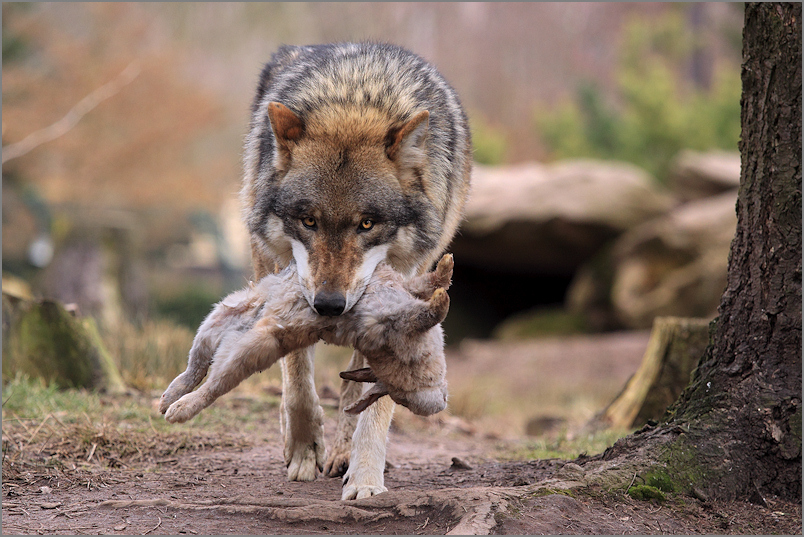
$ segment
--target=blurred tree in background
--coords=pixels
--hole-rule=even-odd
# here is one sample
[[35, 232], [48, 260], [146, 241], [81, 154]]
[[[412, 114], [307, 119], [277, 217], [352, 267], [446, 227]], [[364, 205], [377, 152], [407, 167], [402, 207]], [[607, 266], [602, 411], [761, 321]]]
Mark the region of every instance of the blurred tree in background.
[[725, 59], [719, 66], [706, 65], [706, 43], [699, 30], [685, 18], [694, 18], [696, 6], [689, 6], [686, 12], [679, 9], [658, 20], [647, 23], [644, 17], [635, 17], [626, 25], [619, 63], [616, 69], [616, 84], [614, 93], [607, 96], [595, 81], [587, 80], [578, 85], [574, 99], [566, 101], [553, 110], [542, 109], [536, 113], [537, 125], [555, 158], [584, 157], [629, 161], [643, 167], [661, 180], [665, 178], [669, 162], [682, 149], [710, 150], [723, 149], [736, 151], [740, 130], [740, 98], [739, 57]]

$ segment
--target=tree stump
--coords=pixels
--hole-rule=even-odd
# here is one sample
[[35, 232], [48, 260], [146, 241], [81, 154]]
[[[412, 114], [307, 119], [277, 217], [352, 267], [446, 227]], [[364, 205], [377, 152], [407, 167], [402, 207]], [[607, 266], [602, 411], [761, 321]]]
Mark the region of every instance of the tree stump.
[[626, 429], [641, 426], [649, 421], [658, 421], [663, 415], [667, 407], [674, 402], [689, 383], [693, 372], [709, 343], [709, 320], [698, 318], [657, 317], [654, 322], [650, 339], [640, 367], [628, 381], [622, 391], [615, 399], [596, 419], [607, 426]]
[[46, 300], [30, 300], [3, 292], [2, 297], [3, 330], [2, 341], [3, 358], [2, 363], [2, 376], [4, 383], [20, 374], [54, 383], [63, 388], [76, 388], [99, 389], [119, 393], [126, 390], [120, 373], [111, 356], [103, 345], [94, 319], [77, 317], [56, 301]]

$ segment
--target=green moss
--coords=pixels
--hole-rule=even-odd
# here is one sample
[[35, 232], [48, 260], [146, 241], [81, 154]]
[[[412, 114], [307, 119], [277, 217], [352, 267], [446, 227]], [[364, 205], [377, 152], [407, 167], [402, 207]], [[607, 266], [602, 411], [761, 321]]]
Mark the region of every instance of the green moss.
[[697, 449], [688, 442], [683, 434], [679, 439], [665, 446], [660, 458], [665, 463], [665, 467], [653, 467], [647, 475], [666, 476], [673, 491], [688, 494], [695, 489], [702, 490], [707, 490], [714, 476], [710, 475], [706, 468], [700, 464]]
[[550, 336], [582, 334], [588, 332], [589, 328], [583, 315], [568, 312], [561, 308], [539, 308], [509, 317], [494, 329], [493, 337], [503, 340], [516, 340]]
[[657, 468], [649, 472], [645, 477], [645, 483], [646, 485], [657, 489], [664, 492], [675, 492], [675, 487], [673, 481], [664, 469]]
[[44, 301], [40, 304], [32, 304], [21, 312], [18, 322], [16, 333], [3, 334], [10, 339], [10, 354], [4, 356], [3, 367], [3, 378], [8, 380], [18, 373], [27, 374], [33, 377], [40, 377], [49, 382], [55, 382], [64, 387], [91, 387], [95, 385], [95, 365], [97, 361], [96, 352], [91, 342], [77, 320], [55, 302]]
[[667, 501], [664, 493], [656, 487], [648, 485], [635, 485], [628, 489], [628, 495], [634, 499], [638, 500], [647, 501], [655, 500], [661, 502]]
[[571, 489], [547, 488], [543, 488], [533, 493], [531, 497], [538, 498], [553, 495], [562, 495], [570, 497], [575, 499], [575, 496]]

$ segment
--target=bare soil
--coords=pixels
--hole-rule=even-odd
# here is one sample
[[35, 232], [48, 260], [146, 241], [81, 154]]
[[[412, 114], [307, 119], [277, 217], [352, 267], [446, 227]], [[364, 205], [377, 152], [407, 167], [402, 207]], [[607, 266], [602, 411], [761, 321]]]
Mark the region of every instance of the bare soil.
[[[476, 425], [445, 413], [424, 420], [400, 410], [389, 436], [386, 482], [389, 492], [364, 500], [340, 502], [341, 479], [320, 477], [310, 484], [286, 481], [276, 405], [260, 406], [248, 428], [233, 424], [214, 430], [200, 428], [190, 436], [154, 432], [144, 437], [117, 435], [110, 429], [84, 445], [42, 434], [42, 439], [26, 443], [28, 432], [15, 437], [4, 424], [4, 446], [2, 520], [4, 534], [450, 534], [801, 534], [801, 506], [769, 497], [764, 507], [743, 502], [702, 501], [685, 495], [668, 494], [664, 502], [637, 501], [625, 494], [625, 487], [608, 488], [592, 477], [601, 471], [583, 458], [571, 462], [558, 459], [512, 460], [513, 454], [524, 452], [525, 438], [485, 431]], [[255, 405], [237, 396], [226, 396], [217, 403], [237, 412], [254, 412]], [[327, 408], [326, 437], [332, 439], [337, 417], [330, 401]], [[462, 361], [461, 374], [476, 366], [472, 353], [450, 359]], [[596, 360], [609, 351], [595, 339]], [[151, 402], [153, 394], [126, 396]], [[113, 405], [112, 396], [104, 396], [103, 401]], [[534, 360], [531, 353], [521, 359]], [[540, 375], [550, 374], [543, 366]]]

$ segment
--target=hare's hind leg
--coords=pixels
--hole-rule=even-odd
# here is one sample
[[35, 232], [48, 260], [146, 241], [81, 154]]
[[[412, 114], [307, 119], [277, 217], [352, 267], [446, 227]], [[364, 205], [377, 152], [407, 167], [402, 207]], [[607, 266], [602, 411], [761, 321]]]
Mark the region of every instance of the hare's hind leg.
[[223, 331], [221, 326], [213, 322], [205, 322], [199, 329], [198, 333], [194, 339], [189, 355], [187, 369], [173, 380], [161, 397], [159, 409], [163, 415], [173, 403], [184, 395], [190, 392], [201, 383], [208, 371]]
[[169, 406], [166, 413], [166, 421], [173, 423], [185, 422], [213, 403], [216, 399], [230, 391], [252, 374], [266, 369], [282, 357], [287, 349], [281, 349], [276, 335], [267, 327], [260, 327], [260, 324], [235, 340], [233, 336], [225, 339], [217, 351], [207, 380], [198, 390], [188, 393]]
[[425, 301], [419, 301], [409, 308], [399, 312], [396, 316], [395, 324], [400, 332], [406, 332], [410, 333], [426, 331], [444, 320], [449, 310], [450, 299], [446, 291], [442, 288], [437, 288], [429, 299]]
[[445, 254], [441, 259], [434, 270], [408, 280], [405, 284], [405, 288], [414, 296], [423, 300], [429, 299], [438, 288], [448, 289], [451, 284], [451, 279], [453, 274], [454, 260], [452, 254]]

